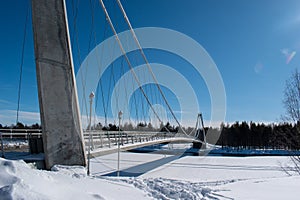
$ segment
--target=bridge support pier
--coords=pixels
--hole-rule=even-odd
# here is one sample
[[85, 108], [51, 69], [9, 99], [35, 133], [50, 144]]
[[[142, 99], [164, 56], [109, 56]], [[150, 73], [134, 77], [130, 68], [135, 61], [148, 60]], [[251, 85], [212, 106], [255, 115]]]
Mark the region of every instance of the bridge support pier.
[[43, 140], [45, 155], [46, 168], [49, 169], [55, 164], [68, 165], [86, 165], [86, 159], [78, 103], [77, 94], [70, 43], [67, 20], [67, 16], [65, 10], [66, 5], [64, 0], [32, 0], [32, 18], [35, 48], [36, 69], [38, 85], [38, 91], [41, 119], [43, 134]]

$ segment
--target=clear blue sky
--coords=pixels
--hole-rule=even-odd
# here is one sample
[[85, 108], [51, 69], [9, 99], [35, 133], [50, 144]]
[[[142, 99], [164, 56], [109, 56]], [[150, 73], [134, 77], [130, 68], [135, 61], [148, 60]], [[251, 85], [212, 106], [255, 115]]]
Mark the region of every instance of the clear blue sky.
[[[227, 97], [227, 107], [226, 122], [242, 121], [269, 122], [278, 122], [281, 114], [285, 113], [282, 103], [285, 81], [295, 69], [300, 67], [300, 0], [192, 0], [188, 1], [178, 0], [122, 0], [123, 5], [134, 28], [143, 27], [162, 27], [177, 30], [189, 36], [202, 45], [214, 60], [223, 78]], [[22, 43], [24, 31], [25, 20], [28, 4], [27, 0], [12, 0], [8, 1], [1, 1], [0, 12], [1, 27], [0, 36], [1, 73], [0, 86], [0, 124], [7, 124], [15, 123], [16, 119], [15, 112], [17, 105], [18, 87], [20, 68]], [[20, 110], [25, 113], [20, 116], [20, 121], [30, 124], [37, 120], [39, 111], [38, 104], [32, 33], [31, 16], [28, 23], [23, 71]], [[73, 45], [75, 72], [79, 67], [81, 62], [95, 45], [95, 43], [89, 44], [89, 37], [91, 26], [91, 15], [89, 1], [79, 0], [77, 17], [78, 43], [80, 47], [80, 60], [77, 53], [77, 47]], [[98, 42], [111, 35], [111, 30], [104, 34], [104, 16], [97, 0], [91, 2], [96, 2], [95, 13], [95, 30]], [[115, 3], [105, 1], [113, 19], [120, 21], [117, 26], [119, 32], [126, 30], [126, 25]], [[67, 0], [71, 36], [73, 43], [75, 40], [73, 7], [76, 7], [77, 0]], [[209, 96], [207, 92], [199, 91], [199, 97], [203, 93], [202, 110], [206, 119], [209, 119], [209, 114], [204, 114], [210, 110]], [[160, 57], [156, 62], [172, 64], [167, 59], [173, 60], [167, 54]], [[195, 83], [200, 80], [190, 80]], [[292, 60], [286, 60], [290, 56]]]

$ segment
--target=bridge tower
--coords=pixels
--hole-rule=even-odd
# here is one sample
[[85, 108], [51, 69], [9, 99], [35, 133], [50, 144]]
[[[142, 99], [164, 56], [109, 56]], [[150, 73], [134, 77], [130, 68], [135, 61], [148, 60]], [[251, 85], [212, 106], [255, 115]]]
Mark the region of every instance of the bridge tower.
[[56, 164], [71, 165], [86, 165], [85, 149], [83, 139], [77, 95], [76, 85], [73, 66], [66, 12], [65, 0], [32, 0], [32, 18], [34, 38], [34, 44], [38, 87], [38, 91], [41, 119], [42, 126], [46, 168], [49, 169]]
[[195, 137], [197, 138], [201, 138], [200, 133], [202, 133], [203, 142], [202, 144], [198, 142], [194, 143], [193, 144], [195, 148], [200, 148], [202, 145], [203, 143], [203, 149], [206, 149], [207, 147], [206, 135], [206, 131], [204, 125], [202, 114], [203, 113], [199, 113], [197, 116], [196, 126], [195, 130], [196, 132]]

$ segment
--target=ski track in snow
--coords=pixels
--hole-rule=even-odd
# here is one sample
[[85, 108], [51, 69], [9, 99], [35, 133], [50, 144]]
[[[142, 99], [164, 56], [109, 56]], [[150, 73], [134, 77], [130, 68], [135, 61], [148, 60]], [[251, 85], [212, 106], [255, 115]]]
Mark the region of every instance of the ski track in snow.
[[146, 179], [141, 179], [132, 178], [128, 179], [122, 179], [121, 181], [134, 185], [137, 188], [147, 192], [150, 196], [156, 199], [168, 200], [169, 199], [189, 199], [193, 200], [200, 199], [206, 199], [211, 191], [208, 187], [204, 187], [203, 184], [191, 183], [190, 183], [183, 181], [179, 181], [168, 179], [159, 178], [151, 179], [152, 178]]
[[211, 189], [216, 186], [220, 186], [241, 181], [245, 181], [249, 179], [226, 180], [222, 181], [202, 182], [197, 183], [193, 182], [185, 181], [180, 181], [171, 179], [159, 178], [147, 178], [143, 179], [137, 178], [121, 178], [123, 179], [107, 177], [107, 180], [115, 181], [120, 182], [124, 182], [128, 184], [134, 185], [135, 187], [148, 193], [148, 195], [155, 199], [168, 200], [174, 199], [179, 200], [179, 199], [200, 200], [207, 200], [230, 199], [234, 199], [219, 194], [217, 193], [223, 190], [219, 189]]

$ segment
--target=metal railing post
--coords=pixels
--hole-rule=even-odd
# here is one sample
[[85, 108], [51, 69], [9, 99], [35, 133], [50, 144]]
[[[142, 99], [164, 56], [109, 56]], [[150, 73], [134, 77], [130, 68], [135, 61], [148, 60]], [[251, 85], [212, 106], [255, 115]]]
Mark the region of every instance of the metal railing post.
[[90, 126], [91, 138], [91, 150], [94, 150], [94, 139], [93, 138], [94, 134], [91, 129], [91, 128]]
[[120, 174], [120, 132], [121, 118], [123, 113], [121, 112], [123, 111], [119, 111], [118, 115], [119, 121], [119, 126], [118, 131], [119, 135], [118, 146], [118, 156], [117, 171], [117, 175], [119, 178]]
[[100, 139], [100, 144], [101, 146], [99, 147], [103, 148], [103, 141], [101, 132], [99, 133]]
[[110, 135], [107, 130], [108, 141], [109, 143], [109, 148], [111, 148], [111, 142]]
[[0, 132], [1, 146], [1, 150], [2, 158], [5, 158], [4, 154], [4, 150], [3, 141], [2, 132]]

